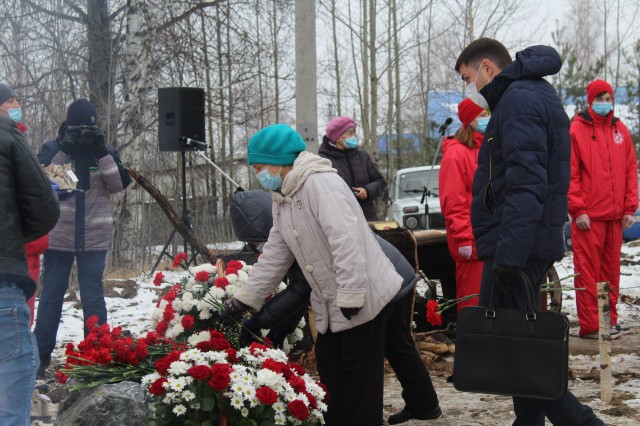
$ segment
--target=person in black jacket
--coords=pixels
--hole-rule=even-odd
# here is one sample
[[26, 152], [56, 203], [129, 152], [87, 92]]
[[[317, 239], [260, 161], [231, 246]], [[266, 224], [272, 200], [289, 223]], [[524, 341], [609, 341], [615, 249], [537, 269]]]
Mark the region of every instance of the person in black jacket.
[[355, 132], [357, 125], [352, 118], [344, 116], [338, 116], [329, 121], [323, 141], [319, 148], [318, 155], [324, 158], [329, 159], [341, 178], [351, 187], [368, 221], [378, 221], [377, 212], [374, 200], [382, 194], [386, 186], [385, 180], [371, 159], [368, 153], [357, 149], [358, 144]]
[[[404, 279], [401, 289], [390, 304], [395, 304], [386, 321], [385, 338], [385, 356], [388, 360], [402, 386], [402, 396], [405, 402], [404, 410], [389, 417], [388, 424], [397, 424], [413, 419], [436, 419], [442, 416], [438, 398], [428, 372], [417, 351], [411, 332], [411, 324], [413, 301], [413, 290], [418, 279], [413, 268], [397, 249], [384, 239], [376, 235], [376, 240], [397, 271]], [[294, 330], [309, 303], [311, 289], [298, 265], [294, 262], [288, 273], [288, 286], [265, 304], [261, 310], [243, 324], [245, 328], [241, 339], [245, 345], [250, 342], [252, 334], [259, 337], [261, 329], [270, 329], [269, 336], [279, 348], [284, 338]], [[239, 239], [249, 243], [258, 252], [267, 240], [272, 224], [272, 200], [268, 193], [258, 190], [237, 192], [233, 195], [230, 211], [234, 231]]]
[[2, 240], [0, 247], [0, 424], [30, 425], [30, 406], [39, 360], [34, 337], [30, 330], [30, 312], [26, 302], [35, 292], [36, 285], [29, 277], [24, 244], [46, 235], [56, 224], [60, 212], [57, 198], [47, 177], [15, 122], [7, 116], [0, 114], [0, 206], [0, 233]]
[[[544, 274], [555, 261], [563, 257], [564, 251], [562, 229], [567, 216], [567, 195], [570, 177], [570, 148], [569, 121], [556, 91], [543, 77], [557, 73], [563, 64], [559, 54], [549, 46], [533, 46], [517, 53], [514, 62], [501, 42], [482, 37], [468, 45], [458, 57], [455, 68], [467, 86], [469, 97], [477, 104], [491, 110], [491, 116], [478, 157], [478, 167], [474, 178], [471, 218], [478, 256], [484, 263], [480, 294], [480, 306], [487, 306], [491, 290], [495, 292], [497, 306], [526, 309], [527, 292], [520, 276], [523, 272], [534, 285], [537, 294]], [[546, 415], [554, 425], [594, 425], [603, 424], [588, 407], [580, 403], [570, 391], [558, 400], [544, 400], [514, 397], [515, 425], [544, 425]]]

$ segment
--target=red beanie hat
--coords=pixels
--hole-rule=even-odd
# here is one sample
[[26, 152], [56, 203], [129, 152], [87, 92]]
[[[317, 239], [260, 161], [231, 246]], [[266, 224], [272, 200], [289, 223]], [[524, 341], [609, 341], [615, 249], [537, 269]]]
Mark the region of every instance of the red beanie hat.
[[466, 126], [470, 123], [475, 120], [484, 109], [476, 104], [470, 98], [466, 98], [458, 104], [458, 116], [463, 126]]
[[614, 95], [613, 90], [611, 85], [607, 81], [597, 79], [590, 83], [587, 87], [587, 96], [588, 104], [591, 105], [595, 97], [604, 92], [609, 93], [613, 99]]
[[356, 128], [357, 126], [356, 122], [352, 118], [345, 116], [339, 116], [330, 120], [327, 126], [326, 130], [326, 134], [328, 138], [331, 142], [335, 143], [338, 138], [349, 128]]

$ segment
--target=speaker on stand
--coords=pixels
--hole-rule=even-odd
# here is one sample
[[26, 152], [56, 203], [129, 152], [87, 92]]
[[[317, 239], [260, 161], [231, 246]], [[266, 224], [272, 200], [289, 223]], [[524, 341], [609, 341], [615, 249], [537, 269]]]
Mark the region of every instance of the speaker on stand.
[[[187, 201], [186, 176], [186, 151], [206, 149], [207, 145], [199, 141], [205, 140], [205, 116], [204, 89], [200, 88], [171, 87], [171, 88], [158, 88], [158, 122], [159, 148], [161, 152], [181, 152], [181, 177], [182, 221], [188, 228], [192, 229]], [[167, 250], [177, 232], [174, 228], [167, 240], [150, 273], [153, 274], [164, 256], [174, 259], [174, 256]], [[187, 267], [196, 261], [197, 252], [191, 247], [191, 256], [187, 261]], [[188, 242], [184, 239], [184, 252], [188, 254]]]

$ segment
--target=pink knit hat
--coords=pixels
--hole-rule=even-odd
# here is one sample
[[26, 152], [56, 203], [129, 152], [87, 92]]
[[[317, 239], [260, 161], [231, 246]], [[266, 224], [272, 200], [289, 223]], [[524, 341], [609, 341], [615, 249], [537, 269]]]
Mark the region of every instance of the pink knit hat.
[[326, 134], [330, 141], [335, 143], [338, 138], [349, 128], [356, 128], [357, 126], [356, 122], [352, 118], [345, 116], [339, 116], [330, 120], [328, 124], [327, 123]]

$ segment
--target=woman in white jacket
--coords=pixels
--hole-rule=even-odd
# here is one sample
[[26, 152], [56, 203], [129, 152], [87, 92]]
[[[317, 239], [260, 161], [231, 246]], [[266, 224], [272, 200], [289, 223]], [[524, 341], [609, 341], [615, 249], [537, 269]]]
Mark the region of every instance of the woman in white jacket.
[[276, 124], [260, 130], [249, 141], [248, 160], [262, 186], [272, 192], [274, 222], [262, 254], [253, 269], [250, 278], [228, 303], [225, 315], [230, 316], [248, 309], [258, 311], [275, 289], [293, 262], [297, 260], [312, 290], [311, 301], [319, 334], [316, 343], [317, 366], [323, 383], [327, 386], [330, 401], [325, 420], [328, 425], [382, 425], [383, 372], [385, 316], [393, 305], [391, 301], [397, 293], [403, 280], [383, 252], [370, 229], [359, 205], [347, 184], [337, 174], [330, 161], [305, 151], [306, 145], [300, 136], [288, 125]]

